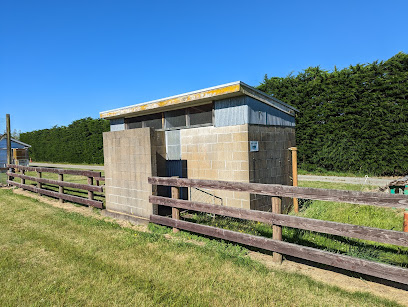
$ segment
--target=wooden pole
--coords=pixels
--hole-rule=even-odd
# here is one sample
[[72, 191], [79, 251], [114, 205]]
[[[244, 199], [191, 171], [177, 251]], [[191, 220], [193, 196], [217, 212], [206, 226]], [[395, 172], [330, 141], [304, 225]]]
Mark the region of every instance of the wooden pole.
[[[37, 176], [38, 178], [42, 178], [42, 172], [37, 171]], [[42, 189], [42, 183], [38, 182], [37, 183], [37, 187], [40, 189]], [[41, 194], [39, 191], [38, 194], [39, 195], [41, 196]]]
[[[64, 179], [63, 177], [65, 176], [62, 174], [58, 174], [58, 179], [59, 181], [63, 181]], [[60, 186], [59, 187], [59, 193], [63, 194], [64, 192], [64, 187]], [[64, 199], [60, 198], [59, 201], [60, 203], [64, 203]]]
[[[292, 154], [292, 170], [293, 186], [297, 187], [298, 185], [297, 163], [297, 147], [292, 147], [288, 149], [291, 150]], [[297, 198], [293, 198], [294, 212], [297, 213], [299, 212], [298, 200]]]
[[[21, 169], [20, 172], [23, 176], [25, 174], [25, 170]], [[21, 178], [21, 184], [25, 184], [25, 179]]]
[[404, 211], [404, 218], [403, 227], [403, 231], [408, 233], [408, 211], [406, 211], [408, 210]]
[[[7, 144], [7, 164], [12, 164], [11, 149], [11, 135], [10, 118], [10, 114], [6, 114], [6, 126]], [[12, 180], [12, 177], [8, 177], [8, 180]]]
[[[179, 199], [179, 188], [177, 187], [171, 187], [171, 194], [173, 199]], [[180, 213], [178, 208], [174, 208], [173, 206], [172, 211], [172, 218], [178, 220], [180, 219]], [[179, 229], [175, 228], [173, 228], [173, 233], [175, 233], [179, 232]]]
[[[94, 192], [92, 191], [88, 191], [88, 199], [93, 200], [94, 198]], [[89, 185], [93, 185], [93, 177], [88, 177], [88, 183]]]
[[[272, 212], [275, 213], [281, 214], [282, 212], [281, 198], [279, 197], [272, 197]], [[282, 227], [277, 225], [273, 225], [273, 239], [278, 241], [282, 241]], [[277, 263], [282, 263], [282, 255], [278, 253], [274, 252], [273, 253], [273, 261]]]

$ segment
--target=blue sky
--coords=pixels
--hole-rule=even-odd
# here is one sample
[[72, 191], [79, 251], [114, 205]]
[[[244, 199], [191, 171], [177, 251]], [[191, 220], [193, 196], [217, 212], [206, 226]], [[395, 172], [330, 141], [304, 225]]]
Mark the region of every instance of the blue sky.
[[4, 125], [5, 113], [11, 113], [12, 129], [28, 131], [70, 124], [74, 120], [89, 116], [95, 118], [102, 111], [239, 80], [254, 86], [262, 82], [264, 76], [282, 76], [318, 65], [325, 69], [342, 68], [352, 64], [385, 60], [400, 51], [408, 53], [408, 1], [184, 1], [54, 1], [0, 1], [0, 125]]

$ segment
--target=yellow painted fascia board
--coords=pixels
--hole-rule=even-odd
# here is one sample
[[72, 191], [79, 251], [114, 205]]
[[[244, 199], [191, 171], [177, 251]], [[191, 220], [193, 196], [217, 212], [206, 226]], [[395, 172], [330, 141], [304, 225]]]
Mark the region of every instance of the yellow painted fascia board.
[[[127, 117], [131, 117], [136, 115], [144, 115], [164, 111], [172, 110], [184, 107], [194, 106], [208, 102], [234, 96], [243, 95], [249, 96], [286, 113], [294, 116], [297, 109], [267, 94], [240, 81], [230, 83], [196, 91], [156, 100], [144, 103], [126, 107], [103, 112], [99, 113], [101, 118], [110, 119]], [[186, 104], [182, 106], [181, 104]]]
[[160, 108], [167, 108], [177, 107], [177, 105], [187, 103], [193, 102], [197, 102], [200, 100], [211, 100], [211, 98], [220, 97], [240, 92], [241, 86], [241, 82], [235, 82], [216, 87], [193, 92], [171, 97], [153, 101], [142, 104], [127, 107], [103, 112], [100, 113], [100, 117], [109, 119], [121, 117], [125, 117], [130, 114], [140, 113], [146, 111], [152, 110]]

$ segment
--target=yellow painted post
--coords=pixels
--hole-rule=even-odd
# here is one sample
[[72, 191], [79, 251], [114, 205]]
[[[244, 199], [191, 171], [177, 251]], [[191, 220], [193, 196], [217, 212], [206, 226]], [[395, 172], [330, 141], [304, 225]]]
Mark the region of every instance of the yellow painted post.
[[[279, 197], [272, 197], [272, 212], [275, 213], [281, 214], [282, 212], [281, 198]], [[273, 225], [273, 239], [275, 240], [282, 241], [282, 227], [277, 225]], [[282, 257], [281, 253], [273, 252], [273, 261], [279, 264], [282, 263]]]
[[[293, 186], [296, 187], [298, 186], [298, 182], [297, 165], [297, 147], [292, 147], [288, 149], [291, 150], [292, 154], [292, 170]], [[294, 210], [295, 213], [298, 213], [299, 211], [298, 199], [297, 198], [293, 198], [293, 202]]]

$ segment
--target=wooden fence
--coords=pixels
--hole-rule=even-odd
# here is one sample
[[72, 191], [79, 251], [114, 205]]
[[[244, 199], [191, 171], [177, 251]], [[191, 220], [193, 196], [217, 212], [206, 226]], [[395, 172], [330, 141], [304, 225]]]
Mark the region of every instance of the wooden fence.
[[[154, 215], [149, 216], [151, 222], [206, 235], [275, 252], [273, 257], [277, 261], [281, 261], [281, 254], [292, 256], [323, 264], [401, 283], [408, 284], [408, 269], [338, 254], [282, 241], [281, 227], [284, 226], [340, 236], [348, 237], [401, 246], [408, 247], [408, 233], [403, 232], [306, 218], [281, 214], [281, 197], [290, 197], [341, 202], [397, 208], [408, 208], [408, 197], [404, 195], [395, 195], [379, 193], [333, 190], [297, 187], [269, 184], [264, 184], [176, 178], [150, 177], [148, 180], [150, 184], [177, 187], [192, 187], [245, 192], [272, 196], [271, 204], [273, 212], [267, 212], [235, 208], [183, 200], [158, 196], [150, 196], [150, 202], [154, 204], [169, 206], [173, 208], [173, 214], [172, 218]], [[273, 239], [251, 235], [179, 220], [178, 209], [184, 209], [261, 222], [273, 225]]]
[[[103, 192], [103, 186], [99, 185], [100, 181], [104, 181], [106, 179], [101, 176], [101, 172], [78, 170], [73, 170], [52, 168], [21, 166], [12, 164], [8, 164], [7, 167], [10, 170], [6, 173], [9, 179], [7, 181], [8, 184], [14, 186], [37, 193], [41, 195], [45, 195], [60, 199], [62, 203], [64, 200], [87, 205], [103, 209], [103, 202], [94, 199], [94, 192]], [[84, 176], [88, 178], [88, 184], [82, 184], [64, 181], [64, 174]], [[68, 194], [64, 193], [64, 187], [84, 190], [88, 192], [88, 198]], [[58, 174], [58, 180], [42, 178], [42, 173], [53, 173]], [[58, 186], [59, 190], [58, 192], [53, 191], [43, 188], [43, 184]], [[26, 171], [36, 172], [37, 177], [24, 175]], [[30, 185], [25, 183], [26, 180], [35, 181], [37, 185]], [[20, 178], [20, 183], [13, 180], [13, 178]], [[94, 180], [97, 184], [94, 185]]]

